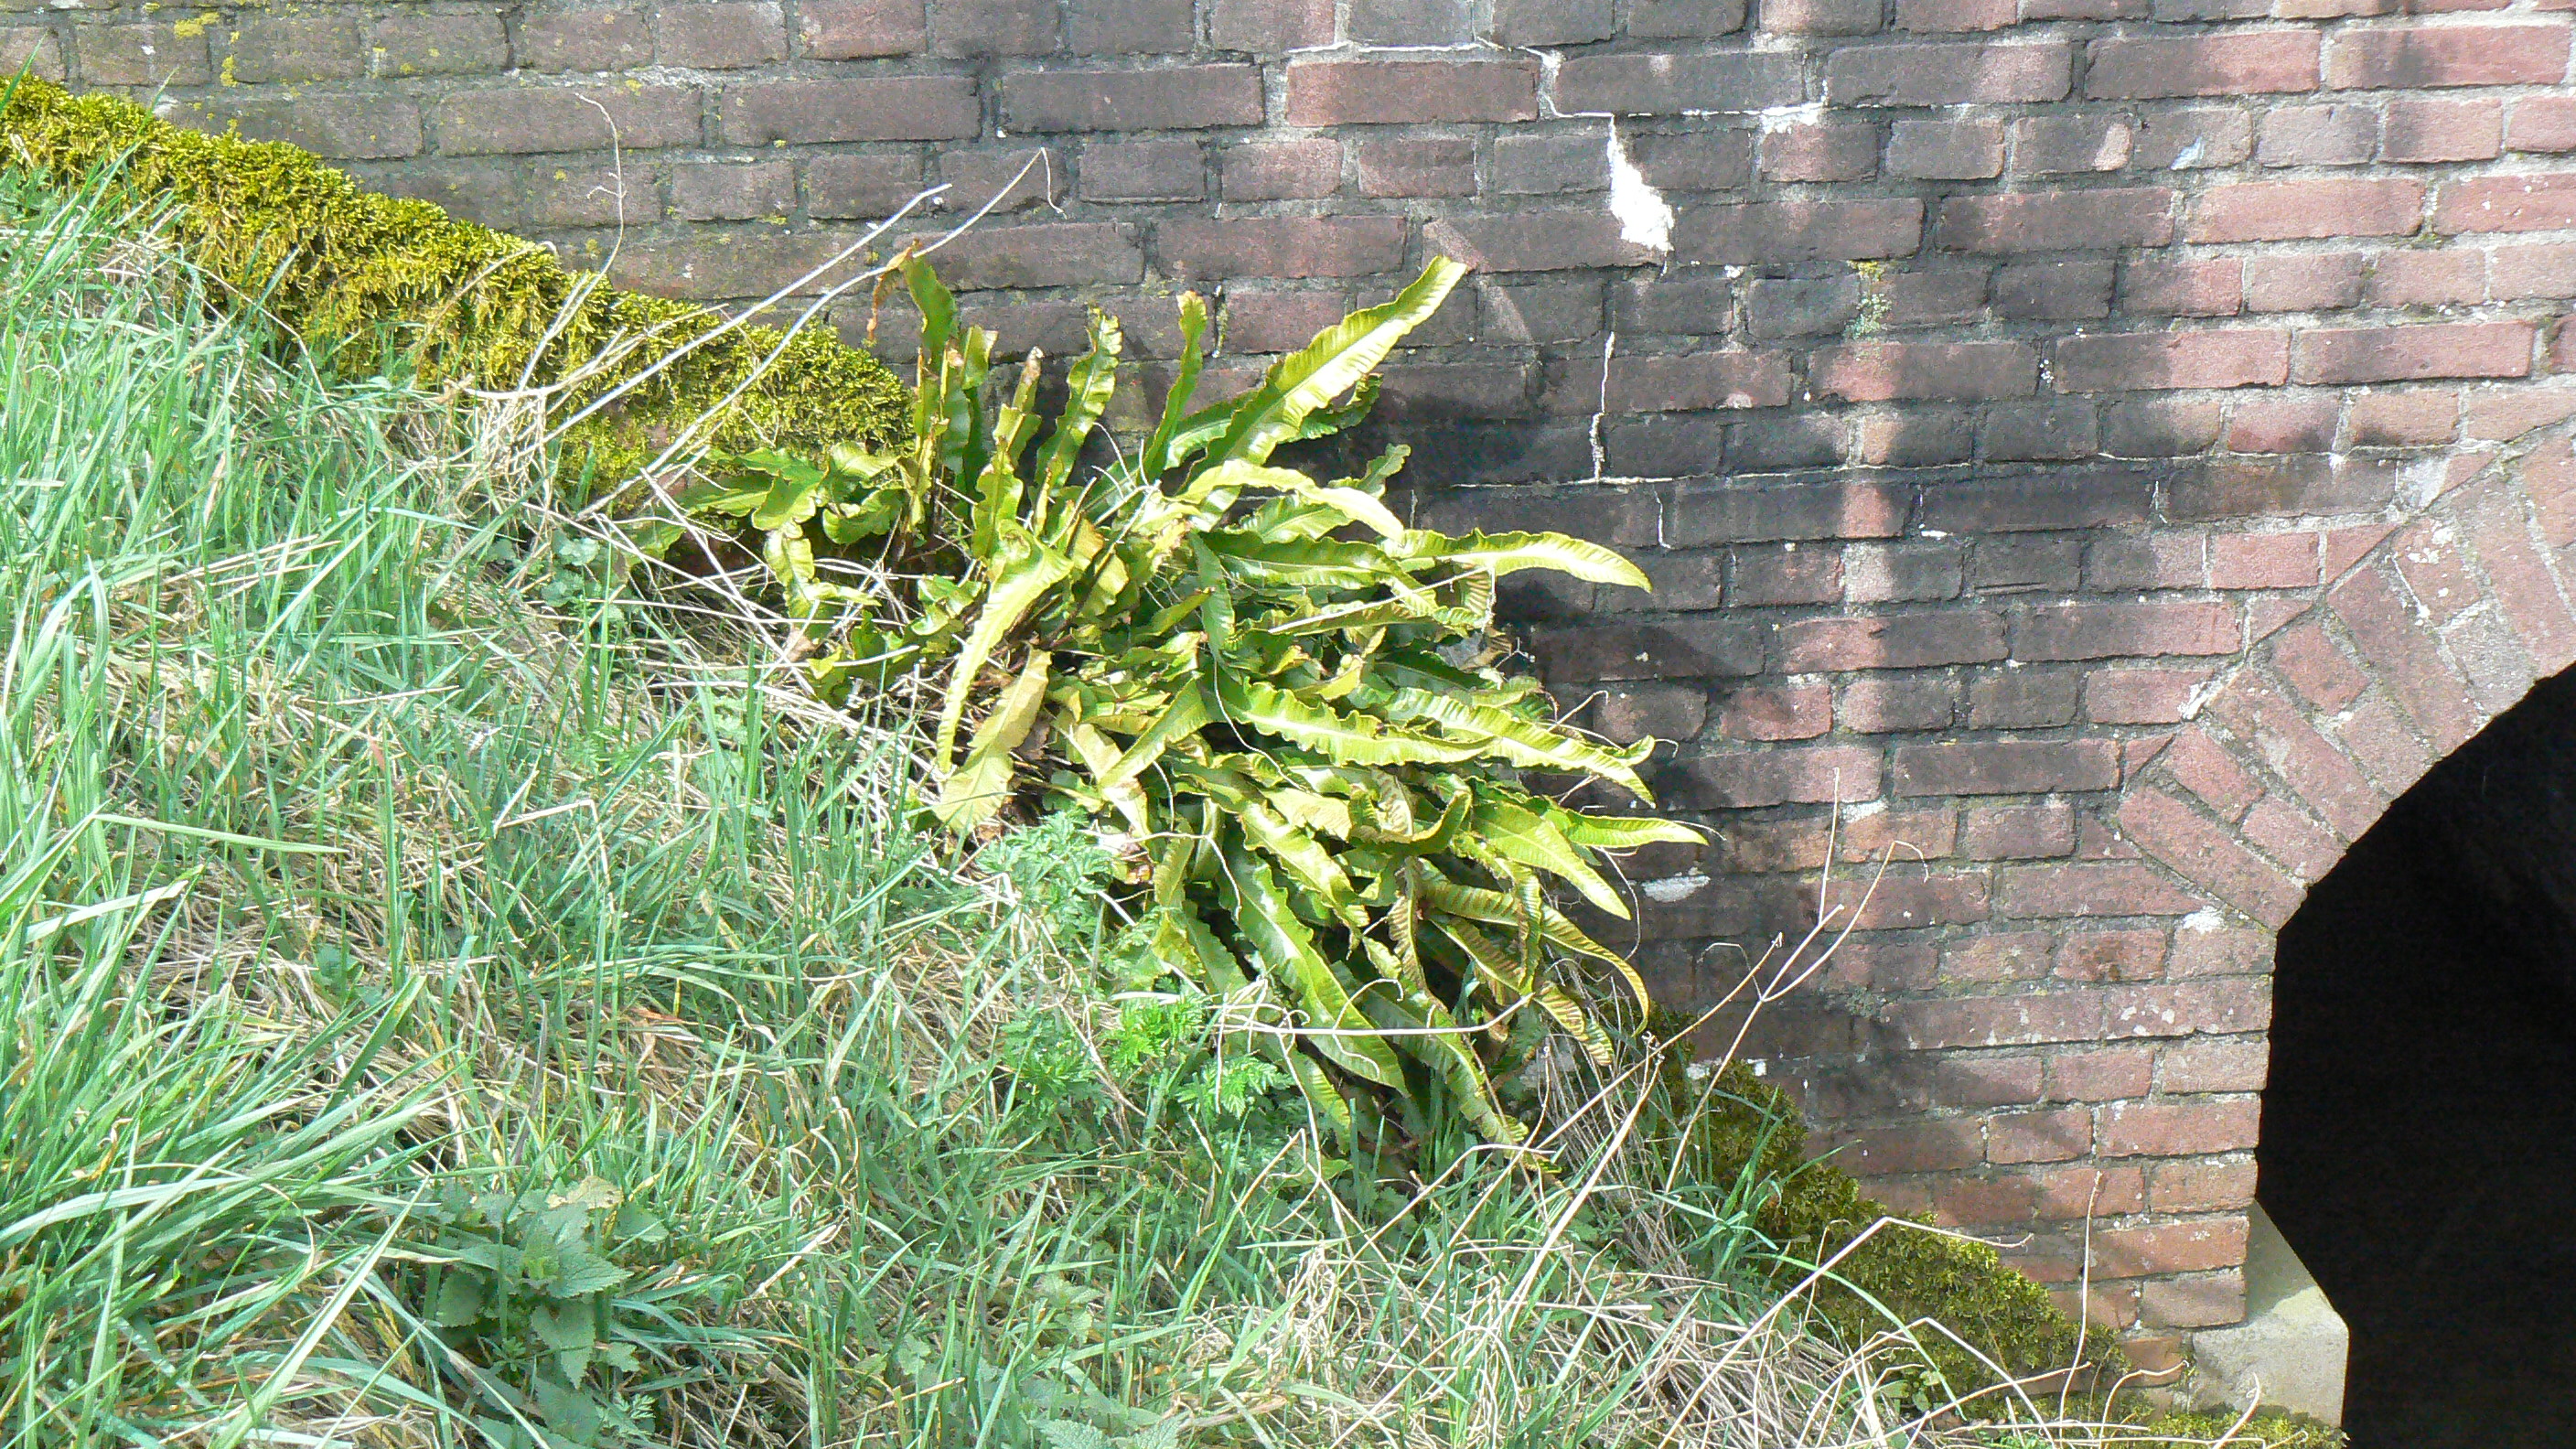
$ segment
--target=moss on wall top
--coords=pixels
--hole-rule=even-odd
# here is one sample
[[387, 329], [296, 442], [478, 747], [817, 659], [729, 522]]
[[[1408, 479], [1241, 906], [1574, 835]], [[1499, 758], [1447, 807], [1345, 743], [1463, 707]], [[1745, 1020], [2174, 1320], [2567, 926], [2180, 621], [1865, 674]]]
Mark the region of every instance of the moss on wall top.
[[[717, 330], [725, 318], [702, 307], [615, 289], [566, 269], [547, 248], [453, 218], [431, 203], [375, 196], [301, 148], [188, 130], [113, 96], [78, 96], [34, 79], [17, 82], [0, 108], [0, 161], [68, 186], [112, 170], [121, 183], [171, 206], [170, 232], [209, 275], [266, 311], [346, 371], [409, 366], [419, 381], [502, 388], [562, 382], [619, 340], [653, 332], [654, 342], [584, 376], [554, 403], [555, 416], [568, 416], [681, 346]], [[732, 451], [776, 445], [813, 451], [843, 441], [893, 442], [906, 432], [907, 390], [883, 365], [817, 329], [789, 336], [775, 362], [716, 417], [711, 442]], [[568, 438], [567, 467], [630, 468], [648, 440], [721, 402], [783, 342], [777, 329], [742, 326], [714, 339], [642, 384]]]

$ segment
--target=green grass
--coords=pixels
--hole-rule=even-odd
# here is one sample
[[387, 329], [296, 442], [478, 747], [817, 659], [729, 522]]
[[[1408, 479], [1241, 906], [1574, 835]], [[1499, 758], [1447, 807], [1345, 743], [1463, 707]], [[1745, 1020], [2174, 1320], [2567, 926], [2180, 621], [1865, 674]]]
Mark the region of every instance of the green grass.
[[0, 180], [0, 1445], [765, 1444], [1167, 1449], [1182, 1445], [1990, 1444], [1988, 1430], [1911, 1428], [1896, 1356], [1822, 1343], [1758, 1286], [1760, 1173], [1704, 1186], [1659, 1179], [1630, 1133], [1634, 1085], [1566, 1075], [1559, 1174], [1514, 1174], [1463, 1143], [1410, 1182], [1334, 1160], [1289, 1093], [1213, 1050], [1196, 1004], [1130, 988], [1100, 956], [1098, 898], [1079, 836], [1040, 828], [960, 862], [903, 809], [914, 767], [900, 743], [770, 683], [757, 631], [667, 614], [621, 594], [609, 552], [542, 513], [542, 466], [454, 404], [325, 376], [251, 322], [214, 320], [144, 214], [105, 193], [55, 198]]

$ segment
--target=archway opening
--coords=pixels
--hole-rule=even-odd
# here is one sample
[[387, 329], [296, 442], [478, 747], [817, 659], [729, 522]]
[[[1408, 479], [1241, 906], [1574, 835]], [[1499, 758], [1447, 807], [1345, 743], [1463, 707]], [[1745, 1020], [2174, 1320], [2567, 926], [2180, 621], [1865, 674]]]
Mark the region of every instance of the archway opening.
[[2549, 681], [2414, 786], [2314, 889], [2278, 939], [2270, 1080], [2265, 1099], [2258, 1198], [2352, 1330], [2345, 1418], [2357, 1449], [2426, 1449], [2446, 1445], [2576, 1445], [2576, 671]]

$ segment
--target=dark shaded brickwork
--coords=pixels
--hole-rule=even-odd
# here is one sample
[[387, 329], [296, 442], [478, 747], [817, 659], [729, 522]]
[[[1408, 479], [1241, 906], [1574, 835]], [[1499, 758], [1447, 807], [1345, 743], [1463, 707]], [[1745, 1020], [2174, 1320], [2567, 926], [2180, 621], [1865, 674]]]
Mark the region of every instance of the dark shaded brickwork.
[[[546, 240], [652, 291], [736, 303], [791, 281], [925, 185], [948, 185], [917, 231], [1008, 194], [943, 263], [1010, 347], [1075, 348], [1092, 302], [1124, 316], [1134, 352], [1169, 355], [1171, 294], [1187, 283], [1223, 299], [1222, 387], [1443, 251], [1475, 263], [1475, 279], [1389, 370], [1385, 427], [1415, 444], [1415, 507], [1440, 526], [1557, 527], [1629, 549], [1657, 580], [1656, 595], [1549, 584], [1513, 598], [1546, 673], [1608, 735], [1677, 738], [1659, 773], [1665, 805], [1714, 828], [1710, 845], [1640, 859], [1641, 918], [1617, 929], [1677, 1006], [1715, 1003], [1772, 936], [1814, 918], [1823, 866], [1849, 939], [1750, 1039], [1890, 1200], [1980, 1228], [2026, 1231], [2032, 1272], [2072, 1285], [2080, 1218], [2095, 1213], [2092, 1312], [2155, 1336], [2233, 1319], [2267, 1051], [2269, 931], [2391, 796], [2538, 676], [2576, 659], [2558, 552], [2575, 537], [2563, 438], [2517, 462], [2532, 433], [2576, 412], [2576, 173], [2569, 0], [1697, 0], [808, 0], [646, 4], [353, 3], [155, 11], [0, 0], [0, 62], [149, 98], [175, 119], [307, 144], [379, 186]], [[865, 304], [842, 300], [830, 320], [860, 338]]]

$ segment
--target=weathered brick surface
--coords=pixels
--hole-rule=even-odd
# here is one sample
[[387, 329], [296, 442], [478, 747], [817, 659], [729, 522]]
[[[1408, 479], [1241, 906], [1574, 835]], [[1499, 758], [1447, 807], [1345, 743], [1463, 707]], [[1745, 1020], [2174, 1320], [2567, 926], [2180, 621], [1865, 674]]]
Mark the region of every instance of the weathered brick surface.
[[1426, 527], [1560, 528], [1628, 552], [1653, 593], [1517, 575], [1502, 592], [1547, 680], [1605, 736], [1672, 740], [1652, 766], [1663, 807], [1713, 828], [1709, 845], [1639, 852], [1641, 963], [1682, 1010], [1715, 998], [1725, 952], [1842, 907], [1858, 930], [1753, 1041], [1888, 1198], [1964, 1224], [2061, 1231], [2020, 1260], [2071, 1286], [2091, 1210], [2097, 1307], [2159, 1343], [2241, 1312], [2240, 1237], [2263, 1079], [2270, 930], [2388, 802], [2535, 678], [2575, 664], [2576, 426], [2576, 113], [2566, 4], [2367, 0], [1491, 0], [706, 0], [212, 7], [212, 16], [0, 2], [0, 66], [151, 98], [177, 121], [310, 145], [379, 187], [604, 257], [632, 284], [721, 304], [759, 298], [832, 257], [928, 186], [948, 187], [904, 231], [993, 208], [940, 262], [1005, 349], [1079, 347], [1087, 304], [1110, 306], [1156, 366], [1173, 353], [1169, 292], [1197, 286], [1222, 302], [1211, 386], [1236, 386], [1351, 307], [1385, 299], [1434, 251], [1471, 261], [1478, 275], [1388, 366], [1383, 435], [1414, 443], [1409, 505]]

